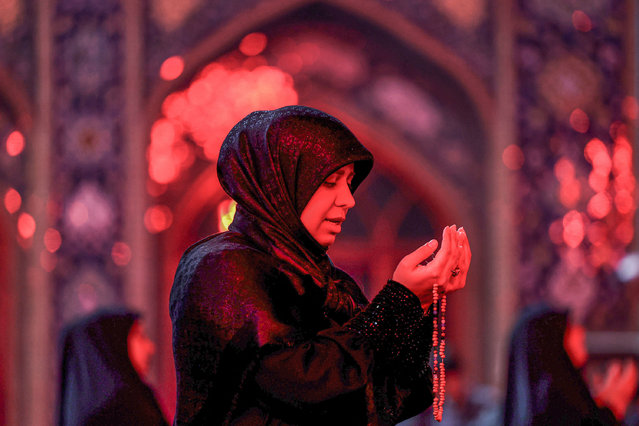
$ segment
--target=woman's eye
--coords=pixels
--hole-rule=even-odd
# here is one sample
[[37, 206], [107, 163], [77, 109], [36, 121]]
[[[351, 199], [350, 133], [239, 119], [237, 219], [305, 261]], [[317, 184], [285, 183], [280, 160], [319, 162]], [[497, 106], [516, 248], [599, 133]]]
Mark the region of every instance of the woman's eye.
[[329, 187], [334, 187], [336, 184], [336, 182], [326, 181], [323, 184], [324, 186]]

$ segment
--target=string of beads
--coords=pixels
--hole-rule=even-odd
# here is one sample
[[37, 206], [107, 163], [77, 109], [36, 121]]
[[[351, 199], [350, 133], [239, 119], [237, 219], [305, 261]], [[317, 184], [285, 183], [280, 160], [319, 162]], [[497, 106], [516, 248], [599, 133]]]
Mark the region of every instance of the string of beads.
[[434, 360], [433, 365], [434, 369], [433, 386], [433, 416], [436, 421], [441, 422], [443, 413], [443, 406], [445, 398], [445, 383], [446, 385], [444, 360], [445, 356], [445, 333], [446, 327], [445, 322], [446, 300], [446, 296], [444, 293], [440, 299], [438, 285], [436, 282], [433, 287], [433, 356]]

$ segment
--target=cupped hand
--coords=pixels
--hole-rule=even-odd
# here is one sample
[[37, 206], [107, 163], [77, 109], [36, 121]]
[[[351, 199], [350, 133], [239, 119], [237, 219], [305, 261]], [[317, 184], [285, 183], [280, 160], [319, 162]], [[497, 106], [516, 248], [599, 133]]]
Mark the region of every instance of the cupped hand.
[[438, 246], [438, 242], [433, 239], [402, 259], [395, 270], [392, 279], [407, 287], [418, 296], [422, 305], [426, 309], [433, 301], [433, 287], [437, 284], [439, 292], [450, 293], [465, 287], [468, 270], [470, 264], [471, 254], [467, 236], [463, 228], [457, 230], [455, 225], [444, 227], [442, 238], [442, 245], [432, 261], [425, 263], [423, 262], [434, 253]]

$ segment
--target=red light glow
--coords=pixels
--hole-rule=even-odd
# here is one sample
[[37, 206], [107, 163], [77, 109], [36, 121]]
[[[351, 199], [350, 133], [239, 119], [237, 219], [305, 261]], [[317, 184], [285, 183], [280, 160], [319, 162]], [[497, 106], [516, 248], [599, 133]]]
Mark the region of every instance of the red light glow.
[[634, 236], [634, 227], [631, 221], [627, 220], [619, 224], [615, 230], [615, 237], [625, 244], [630, 244]]
[[35, 232], [36, 228], [36, 223], [34, 219], [30, 214], [24, 212], [19, 215], [17, 226], [18, 224], [18, 232], [21, 238], [26, 239], [24, 240], [31, 238]]
[[520, 170], [524, 163], [524, 155], [521, 149], [516, 145], [512, 144], [505, 148], [502, 154], [502, 160], [506, 167], [512, 170]]
[[193, 163], [198, 155], [209, 161], [216, 161], [221, 143], [234, 124], [252, 111], [270, 109], [286, 105], [296, 104], [298, 99], [291, 76], [276, 68], [262, 65], [251, 69], [243, 68], [239, 64], [231, 65], [225, 63], [215, 62], [205, 67], [187, 89], [167, 96], [162, 106], [163, 117], [157, 120], [151, 128], [150, 143], [147, 153], [149, 177], [157, 183], [167, 184], [179, 178], [181, 173]]
[[575, 248], [579, 246], [583, 240], [585, 232], [584, 229], [584, 224], [582, 216], [577, 210], [571, 210], [563, 217], [563, 237], [564, 241], [568, 247]]
[[149, 207], [146, 212], [144, 218], [144, 222], [145, 226], [149, 232], [154, 233], [158, 233], [163, 231], [169, 228], [172, 224], [173, 219], [173, 215], [171, 211], [167, 206], [163, 205], [154, 205], [156, 206]]
[[51, 253], [54, 253], [60, 248], [62, 241], [60, 232], [53, 228], [49, 228], [45, 231], [44, 238], [44, 244], [47, 251]]
[[598, 219], [602, 219], [610, 213], [612, 206], [611, 202], [607, 193], [603, 192], [600, 192], [591, 197], [588, 203], [587, 207], [587, 211], [589, 215], [593, 218]]
[[19, 131], [13, 131], [8, 135], [6, 142], [6, 149], [9, 156], [16, 156], [20, 154], [23, 150], [25, 146], [25, 142], [24, 137]]
[[570, 116], [569, 120], [571, 125], [574, 130], [580, 133], [586, 133], [590, 126], [590, 121], [588, 116], [582, 109], [576, 108], [578, 109], [573, 110]]
[[629, 191], [625, 190], [621, 190], [616, 193], [614, 200], [615, 206], [620, 213], [624, 215], [632, 213], [635, 209], [634, 199], [632, 195]]
[[588, 15], [584, 12], [580, 10], [575, 10], [572, 15], [572, 21], [575, 28], [579, 31], [584, 32], [589, 32], [592, 28], [592, 22]]
[[591, 164], [595, 155], [601, 152], [607, 152], [607, 149], [604, 143], [599, 139], [593, 137], [586, 145], [584, 151], [585, 157]]
[[623, 99], [622, 105], [622, 110], [624, 114], [628, 119], [632, 120], [636, 120], [639, 116], [639, 106], [636, 98], [632, 96], [628, 96]]
[[239, 46], [240, 52], [247, 56], [254, 56], [258, 55], [263, 52], [266, 47], [267, 43], [267, 38], [265, 34], [257, 32], [246, 35], [244, 38], [243, 38]]
[[561, 203], [565, 206], [569, 208], [575, 207], [580, 199], [581, 195], [581, 185], [579, 181], [575, 179], [561, 182], [559, 190], [559, 198]]
[[6, 192], [4, 198], [4, 205], [7, 211], [12, 214], [18, 211], [21, 207], [22, 199], [19, 193], [13, 188], [9, 188]]
[[57, 265], [57, 260], [58, 260], [56, 255], [45, 250], [40, 253], [40, 265], [45, 271], [50, 273], [54, 270]]
[[114, 263], [119, 266], [126, 266], [130, 261], [132, 257], [132, 252], [130, 248], [126, 243], [122, 242], [117, 242], [112, 246], [111, 256]]
[[594, 245], [600, 245], [606, 240], [607, 236], [607, 227], [604, 223], [599, 221], [592, 222], [587, 228], [587, 237], [590, 242]]
[[588, 179], [589, 186], [596, 192], [605, 191], [608, 186], [609, 182], [609, 174], [605, 174], [599, 173], [595, 170], [590, 172]]
[[557, 245], [561, 245], [564, 241], [563, 236], [563, 224], [561, 219], [553, 221], [549, 227], [549, 236], [552, 242]]
[[575, 179], [575, 168], [572, 162], [565, 157], [563, 157], [557, 161], [554, 168], [554, 172], [559, 182], [566, 182]]
[[184, 70], [184, 59], [180, 56], [171, 56], [165, 60], [162, 64], [160, 68], [160, 77], [165, 80], [169, 81], [174, 80], [180, 76]]

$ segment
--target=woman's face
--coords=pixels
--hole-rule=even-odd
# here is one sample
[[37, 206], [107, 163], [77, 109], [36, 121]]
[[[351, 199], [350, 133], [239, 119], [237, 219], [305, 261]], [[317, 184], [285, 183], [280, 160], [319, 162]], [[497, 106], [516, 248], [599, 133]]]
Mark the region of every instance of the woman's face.
[[349, 209], [356, 205], [351, 190], [350, 185], [354, 176], [354, 164], [348, 164], [327, 177], [313, 195], [302, 212], [300, 219], [304, 226], [319, 244], [326, 248], [333, 244], [337, 235], [341, 232], [341, 226], [345, 219]]

